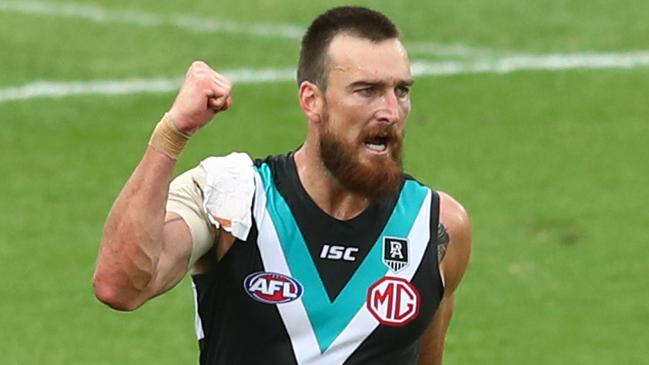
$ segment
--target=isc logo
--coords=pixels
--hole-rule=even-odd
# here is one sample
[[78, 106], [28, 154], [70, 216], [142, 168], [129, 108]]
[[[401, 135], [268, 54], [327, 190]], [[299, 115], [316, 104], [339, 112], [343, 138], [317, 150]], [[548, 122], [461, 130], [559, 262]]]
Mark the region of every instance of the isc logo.
[[270, 272], [256, 272], [247, 276], [244, 281], [244, 288], [247, 294], [256, 301], [269, 304], [277, 304], [290, 302], [296, 300], [302, 295], [303, 289], [302, 285], [296, 280], [288, 276], [282, 274]]
[[375, 283], [368, 289], [367, 302], [368, 309], [377, 320], [384, 325], [397, 326], [402, 326], [408, 323], [417, 317], [419, 313], [420, 299], [418, 291], [411, 283], [404, 279], [396, 277], [385, 277]]
[[360, 250], [356, 247], [348, 247], [337, 245], [332, 245], [324, 244], [320, 254], [320, 258], [325, 259], [334, 260], [355, 261], [356, 257], [353, 255]]

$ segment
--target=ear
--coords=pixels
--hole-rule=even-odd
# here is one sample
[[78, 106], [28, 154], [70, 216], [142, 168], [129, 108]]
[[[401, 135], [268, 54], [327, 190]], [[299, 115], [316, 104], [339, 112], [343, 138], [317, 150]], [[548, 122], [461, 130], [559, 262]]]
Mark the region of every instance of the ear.
[[304, 81], [300, 84], [299, 91], [299, 99], [301, 108], [309, 121], [319, 123], [322, 119], [322, 114], [323, 100], [324, 96], [318, 86], [308, 81]]

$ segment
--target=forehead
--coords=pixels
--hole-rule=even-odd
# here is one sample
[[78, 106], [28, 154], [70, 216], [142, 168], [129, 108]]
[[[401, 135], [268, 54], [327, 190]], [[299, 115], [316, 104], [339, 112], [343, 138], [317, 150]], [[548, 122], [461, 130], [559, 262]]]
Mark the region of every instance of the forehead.
[[376, 42], [366, 39], [344, 34], [333, 37], [328, 50], [328, 66], [330, 82], [339, 81], [345, 81], [352, 82], [362, 80], [372, 80], [393, 83], [410, 80], [411, 76], [410, 64], [407, 52], [400, 41], [395, 38]]

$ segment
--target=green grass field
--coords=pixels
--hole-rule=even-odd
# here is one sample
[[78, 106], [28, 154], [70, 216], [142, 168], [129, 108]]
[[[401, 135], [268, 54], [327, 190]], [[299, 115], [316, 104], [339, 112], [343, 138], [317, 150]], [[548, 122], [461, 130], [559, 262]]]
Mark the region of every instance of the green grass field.
[[[427, 184], [456, 196], [470, 211], [474, 229], [474, 251], [469, 271], [459, 291], [456, 311], [447, 339], [445, 364], [649, 364], [649, 258], [649, 212], [649, 170], [644, 159], [649, 153], [649, 66], [554, 70], [524, 69], [512, 73], [458, 72], [447, 76], [420, 76], [413, 90], [413, 110], [408, 127], [405, 168]], [[102, 225], [113, 200], [144, 151], [150, 131], [176, 95], [173, 91], [104, 95], [84, 93], [62, 97], [32, 97], [10, 101], [15, 89], [39, 81], [57, 82], [181, 77], [192, 59], [204, 59], [219, 70], [292, 68], [296, 62], [299, 39], [245, 32], [256, 24], [307, 26], [311, 18], [335, 2], [261, 0], [234, 2], [199, 0], [180, 6], [180, 2], [147, 0], [29, 1], [0, 1], [0, 315], [0, 365], [51, 364], [197, 364], [197, 347], [193, 330], [193, 301], [189, 281], [133, 313], [113, 312], [93, 298], [91, 281]], [[529, 55], [648, 52], [649, 3], [630, 0], [617, 1], [555, 0], [541, 2], [497, 1], [376, 1], [358, 2], [386, 12], [401, 27], [406, 44], [425, 44], [412, 52], [413, 61], [476, 62], [521, 53]], [[193, 139], [179, 163], [178, 174], [206, 157], [238, 150], [259, 157], [297, 147], [305, 135], [305, 126], [292, 80], [263, 83], [242, 83], [234, 89], [235, 106]], [[179, 15], [234, 22], [238, 31], [187, 30], [170, 21], [144, 24], [145, 15], [167, 20]], [[93, 12], [112, 15], [100, 21], [90, 19]], [[462, 49], [449, 56], [439, 49]]]

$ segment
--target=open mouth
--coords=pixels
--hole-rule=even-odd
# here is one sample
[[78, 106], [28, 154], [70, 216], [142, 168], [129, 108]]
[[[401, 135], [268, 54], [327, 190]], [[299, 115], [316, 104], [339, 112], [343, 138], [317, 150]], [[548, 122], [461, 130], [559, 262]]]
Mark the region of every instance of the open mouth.
[[388, 147], [390, 144], [390, 137], [386, 135], [379, 135], [371, 136], [363, 141], [365, 145], [369, 150], [374, 152], [381, 153], [387, 151]]

